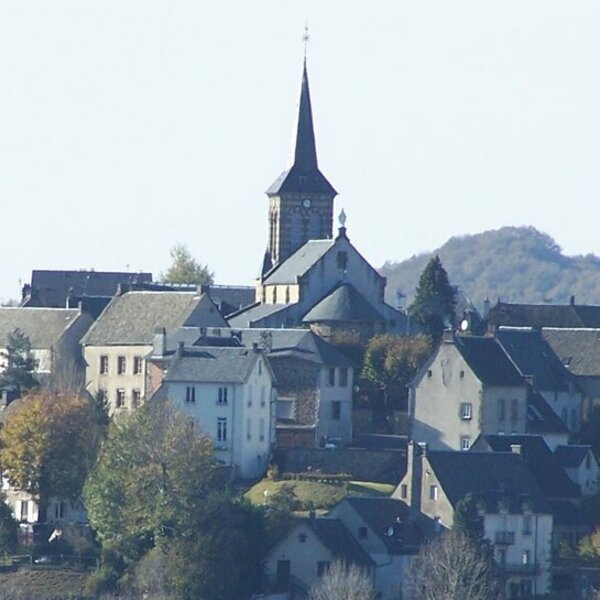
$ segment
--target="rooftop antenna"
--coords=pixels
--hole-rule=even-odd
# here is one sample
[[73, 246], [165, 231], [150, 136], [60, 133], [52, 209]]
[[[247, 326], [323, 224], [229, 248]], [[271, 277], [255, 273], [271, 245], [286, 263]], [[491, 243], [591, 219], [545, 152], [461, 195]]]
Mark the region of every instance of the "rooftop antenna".
[[309, 29], [307, 24], [305, 24], [304, 31], [302, 36], [302, 40], [304, 44], [304, 59], [306, 62], [307, 52], [308, 43], [310, 40]]

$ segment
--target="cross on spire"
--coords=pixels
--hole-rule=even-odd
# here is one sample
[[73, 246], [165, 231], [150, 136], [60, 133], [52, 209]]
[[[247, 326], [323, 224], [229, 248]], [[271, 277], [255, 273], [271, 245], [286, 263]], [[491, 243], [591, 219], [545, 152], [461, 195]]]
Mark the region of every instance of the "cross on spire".
[[302, 36], [302, 40], [304, 44], [304, 58], [306, 61], [308, 43], [310, 40], [309, 29], [307, 24], [305, 24], [305, 26], [304, 31]]

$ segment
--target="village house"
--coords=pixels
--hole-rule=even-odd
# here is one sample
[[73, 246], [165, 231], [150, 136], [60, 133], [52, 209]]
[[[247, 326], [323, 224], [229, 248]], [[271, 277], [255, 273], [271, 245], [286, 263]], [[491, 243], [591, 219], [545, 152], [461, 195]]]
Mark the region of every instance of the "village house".
[[551, 588], [553, 518], [541, 491], [523, 458], [516, 452], [465, 452], [430, 450], [425, 443], [420, 446], [411, 441], [408, 448], [407, 472], [392, 496], [405, 501], [417, 515], [422, 514], [434, 520], [440, 529], [452, 527], [456, 505], [470, 494], [476, 505], [483, 522], [484, 537], [493, 545], [494, 557], [505, 578], [507, 598], [546, 594]]
[[304, 329], [275, 329], [271, 330], [246, 329], [234, 330], [233, 334], [246, 346], [258, 345], [267, 355], [277, 380], [278, 394], [276, 406], [276, 447], [321, 447], [332, 440], [343, 445], [352, 441], [352, 404], [356, 365], [351, 359], [311, 331]]
[[197, 292], [147, 291], [129, 291], [115, 296], [81, 341], [86, 365], [86, 388], [93, 395], [102, 392], [112, 413], [136, 408], [146, 396], [146, 371], [145, 356], [153, 350], [154, 334], [156, 327], [164, 327], [169, 335], [181, 328], [223, 327], [227, 328], [226, 322], [208, 295]]
[[17, 329], [27, 337], [31, 346], [31, 354], [37, 363], [34, 375], [40, 383], [71, 389], [79, 389], [84, 383], [85, 366], [79, 342], [93, 322], [93, 317], [81, 309], [0, 307], [0, 352], [5, 353], [10, 336]]
[[274, 405], [276, 400], [275, 379], [269, 361], [258, 347], [250, 348], [235, 346], [187, 346], [181, 341], [174, 352], [166, 352], [165, 332], [157, 331], [153, 350], [147, 358], [149, 368], [154, 371], [151, 377], [156, 384], [162, 374], [162, 382], [150, 398], [150, 402], [168, 402], [171, 406], [192, 418], [199, 430], [209, 436], [214, 443], [215, 457], [224, 465], [234, 467], [234, 477], [247, 478], [262, 477], [269, 465], [274, 439]]

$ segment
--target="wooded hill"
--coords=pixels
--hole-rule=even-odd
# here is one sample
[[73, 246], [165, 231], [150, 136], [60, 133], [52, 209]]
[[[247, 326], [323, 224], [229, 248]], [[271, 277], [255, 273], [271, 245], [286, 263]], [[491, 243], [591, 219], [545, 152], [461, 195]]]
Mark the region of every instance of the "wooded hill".
[[575, 295], [577, 304], [600, 304], [600, 258], [592, 254], [565, 257], [560, 247], [550, 236], [531, 227], [504, 227], [478, 234], [452, 237], [444, 245], [430, 253], [421, 254], [401, 262], [386, 262], [379, 271], [388, 278], [386, 300], [393, 305], [397, 305], [396, 295], [398, 291], [406, 295], [401, 305], [407, 307], [412, 302], [419, 277], [427, 262], [433, 255], [438, 254], [448, 274], [451, 283], [458, 286], [480, 310], [486, 296], [495, 304], [498, 299], [508, 302], [547, 303], [568, 303], [571, 295]]

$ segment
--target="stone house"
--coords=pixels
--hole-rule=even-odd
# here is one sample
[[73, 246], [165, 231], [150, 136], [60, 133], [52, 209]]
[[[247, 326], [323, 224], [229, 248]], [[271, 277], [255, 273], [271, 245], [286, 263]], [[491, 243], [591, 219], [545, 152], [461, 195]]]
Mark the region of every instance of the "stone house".
[[352, 438], [352, 408], [355, 364], [351, 359], [311, 331], [304, 329], [275, 329], [271, 330], [243, 329], [232, 332], [244, 346], [256, 344], [265, 351], [277, 379], [278, 393], [276, 408], [276, 447], [309, 447], [322, 446], [332, 438], [346, 445]]

